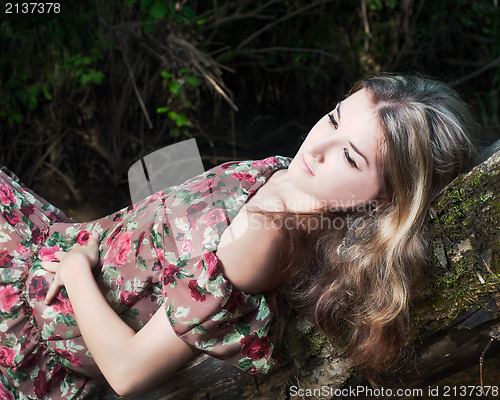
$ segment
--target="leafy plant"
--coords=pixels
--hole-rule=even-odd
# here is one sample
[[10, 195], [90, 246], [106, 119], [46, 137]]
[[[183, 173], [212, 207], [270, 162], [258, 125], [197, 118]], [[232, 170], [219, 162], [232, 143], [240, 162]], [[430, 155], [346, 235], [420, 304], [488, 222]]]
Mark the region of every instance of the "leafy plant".
[[[168, 87], [169, 92], [177, 98], [181, 103], [181, 105], [193, 110], [195, 109], [192, 102], [186, 97], [186, 88], [191, 87], [195, 88], [200, 86], [200, 80], [194, 76], [188, 74], [191, 72], [188, 68], [182, 68], [178, 73], [178, 78], [175, 77], [173, 73], [168, 72], [165, 70], [161, 71], [161, 76], [165, 81]], [[169, 130], [170, 137], [179, 137], [181, 133], [180, 127], [182, 129], [182, 133], [188, 137], [191, 137], [188, 128], [194, 127], [192, 123], [185, 114], [172, 110], [166, 106], [156, 108], [157, 114], [164, 114], [166, 113], [169, 119], [175, 122], [176, 127]]]

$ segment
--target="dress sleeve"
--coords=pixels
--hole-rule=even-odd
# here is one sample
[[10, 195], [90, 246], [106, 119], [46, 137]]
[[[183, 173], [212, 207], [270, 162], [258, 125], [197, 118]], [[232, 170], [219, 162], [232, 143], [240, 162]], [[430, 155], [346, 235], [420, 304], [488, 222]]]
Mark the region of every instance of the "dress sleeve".
[[286, 163], [282, 163], [277, 159], [272, 157], [265, 160], [254, 162], [229, 162], [214, 168], [171, 190], [165, 204], [165, 217], [163, 221], [163, 291], [167, 316], [175, 332], [188, 344], [210, 355], [226, 361], [250, 373], [267, 373], [276, 363], [276, 350], [281, 338], [288, 310], [278, 291], [255, 295], [239, 292], [225, 277], [220, 263], [215, 253], [221, 236], [248, 199], [256, 192], [277, 169], [286, 167]]
[[163, 287], [166, 298], [165, 305], [168, 318], [175, 332], [188, 344], [210, 355], [230, 363], [250, 373], [267, 373], [277, 362], [275, 351], [281, 338], [288, 309], [276, 292], [256, 295], [246, 294], [235, 289], [222, 273], [218, 259], [213, 252], [206, 252], [202, 256], [193, 274], [187, 275], [175, 265], [166, 266], [164, 274]]

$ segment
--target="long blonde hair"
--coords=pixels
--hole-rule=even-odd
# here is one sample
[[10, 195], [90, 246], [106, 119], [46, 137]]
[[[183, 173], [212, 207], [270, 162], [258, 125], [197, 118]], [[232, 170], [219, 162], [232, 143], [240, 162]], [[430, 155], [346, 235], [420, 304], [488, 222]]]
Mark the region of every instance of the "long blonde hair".
[[[328, 334], [348, 334], [345, 353], [367, 374], [385, 370], [394, 364], [408, 338], [408, 311], [411, 298], [416, 294], [426, 255], [425, 224], [431, 202], [457, 175], [470, 169], [474, 165], [475, 150], [472, 140], [477, 128], [467, 107], [455, 92], [443, 83], [425, 77], [382, 74], [365, 78], [355, 83], [348, 96], [364, 88], [368, 92], [373, 109], [382, 128], [385, 140], [380, 150], [383, 188], [387, 203], [361, 213], [332, 213], [330, 218], [344, 218], [345, 224], [339, 229], [321, 229], [307, 233], [300, 229], [284, 231], [288, 236], [292, 250], [290, 266], [295, 273], [288, 291], [289, 301]], [[352, 232], [360, 225], [351, 221], [363, 221], [365, 226], [361, 233]]]

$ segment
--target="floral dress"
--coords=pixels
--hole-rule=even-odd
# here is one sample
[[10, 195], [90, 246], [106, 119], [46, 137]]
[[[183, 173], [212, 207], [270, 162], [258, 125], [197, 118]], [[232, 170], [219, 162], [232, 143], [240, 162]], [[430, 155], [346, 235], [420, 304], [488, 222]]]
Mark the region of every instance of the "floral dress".
[[276, 170], [288, 167], [290, 159], [278, 156], [258, 161], [225, 163], [179, 185], [158, 192], [130, 206], [108, 216], [88, 223], [76, 223], [59, 210], [22, 185], [16, 177], [4, 168], [0, 175], [0, 399], [79, 399], [93, 394], [102, 377], [80, 334], [71, 305], [64, 288], [50, 305], [43, 304], [53, 276], [39, 266], [42, 260], [55, 261], [54, 252], [61, 250], [68, 251], [75, 243], [86, 244], [92, 231], [100, 234], [100, 261], [93, 271], [99, 287], [112, 308], [132, 329], [139, 330], [159, 308], [163, 306], [175, 333], [190, 345], [251, 373], [266, 373], [276, 362], [275, 350], [282, 333], [288, 308], [278, 290], [253, 296], [236, 290], [223, 275], [215, 252], [222, 234], [244, 204]]

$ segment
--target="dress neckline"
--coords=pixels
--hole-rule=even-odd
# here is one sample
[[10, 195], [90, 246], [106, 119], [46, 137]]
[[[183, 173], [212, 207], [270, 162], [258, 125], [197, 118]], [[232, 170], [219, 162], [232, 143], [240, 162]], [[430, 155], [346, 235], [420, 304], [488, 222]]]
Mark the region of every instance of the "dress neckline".
[[251, 168], [257, 169], [261, 170], [256, 179], [240, 198], [238, 202], [237, 211], [234, 213], [227, 213], [227, 224], [223, 230], [219, 230], [219, 237], [211, 243], [206, 243], [205, 251], [214, 252], [217, 250], [221, 237], [224, 232], [238, 215], [243, 210], [245, 206], [261, 188], [265, 185], [275, 172], [288, 168], [292, 158], [280, 156], [272, 156], [261, 160], [253, 161], [249, 162]]

